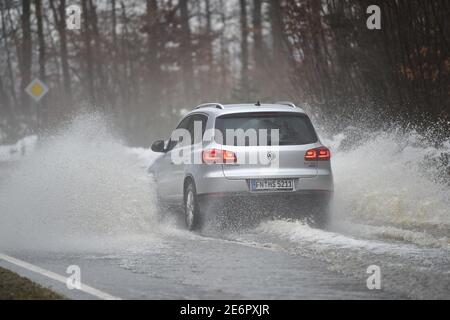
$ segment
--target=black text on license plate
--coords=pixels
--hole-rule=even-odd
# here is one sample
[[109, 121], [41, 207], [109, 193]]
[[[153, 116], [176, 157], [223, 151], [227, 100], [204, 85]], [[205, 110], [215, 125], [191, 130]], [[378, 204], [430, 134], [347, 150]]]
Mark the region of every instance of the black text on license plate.
[[254, 180], [250, 180], [250, 186], [252, 191], [258, 191], [279, 190], [293, 190], [294, 184], [294, 183], [293, 179], [252, 179]]

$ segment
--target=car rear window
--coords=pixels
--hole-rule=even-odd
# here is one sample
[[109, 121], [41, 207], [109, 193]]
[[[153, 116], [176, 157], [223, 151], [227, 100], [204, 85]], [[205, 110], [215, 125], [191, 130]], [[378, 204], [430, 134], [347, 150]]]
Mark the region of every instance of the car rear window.
[[[245, 133], [249, 129], [254, 129], [257, 133], [256, 145], [272, 145], [272, 138], [274, 134], [271, 130], [278, 129], [279, 139], [279, 145], [303, 145], [317, 142], [318, 139], [309, 117], [303, 114], [275, 112], [266, 113], [258, 112], [256, 113], [243, 113], [224, 115], [217, 118], [215, 124], [215, 128], [221, 132], [224, 141], [220, 141], [216, 136], [216, 142], [226, 145], [241, 145], [245, 144], [247, 146], [256, 144], [250, 138], [251, 135], [244, 135], [245, 137], [240, 140], [236, 135], [227, 139], [227, 130], [235, 130], [242, 129]], [[267, 129], [267, 143], [259, 139], [266, 136], [258, 134], [260, 129]]]

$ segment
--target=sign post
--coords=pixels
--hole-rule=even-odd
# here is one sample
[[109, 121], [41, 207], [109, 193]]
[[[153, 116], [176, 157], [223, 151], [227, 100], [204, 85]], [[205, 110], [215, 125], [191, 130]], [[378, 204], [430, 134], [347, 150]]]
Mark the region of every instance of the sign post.
[[40, 119], [39, 114], [39, 101], [48, 93], [49, 89], [47, 85], [43, 82], [37, 78], [35, 78], [35, 79], [31, 81], [29, 85], [25, 88], [26, 93], [35, 101], [36, 115], [36, 129], [38, 132], [39, 128]]

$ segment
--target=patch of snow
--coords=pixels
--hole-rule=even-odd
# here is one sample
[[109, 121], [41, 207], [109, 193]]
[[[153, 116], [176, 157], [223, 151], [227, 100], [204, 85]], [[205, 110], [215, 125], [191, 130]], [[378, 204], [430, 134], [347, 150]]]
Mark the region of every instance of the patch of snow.
[[36, 135], [30, 135], [32, 136], [27, 136], [21, 139], [12, 145], [0, 145], [0, 162], [11, 161], [15, 161], [20, 159], [23, 157], [32, 153], [36, 145], [38, 139]]

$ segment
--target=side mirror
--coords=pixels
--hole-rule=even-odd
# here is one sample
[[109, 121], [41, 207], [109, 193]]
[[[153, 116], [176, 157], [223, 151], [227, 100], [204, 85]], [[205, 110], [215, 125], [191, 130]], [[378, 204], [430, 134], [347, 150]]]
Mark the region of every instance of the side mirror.
[[154, 142], [151, 147], [151, 150], [155, 152], [164, 152], [164, 146], [165, 144], [163, 140], [158, 140]]

